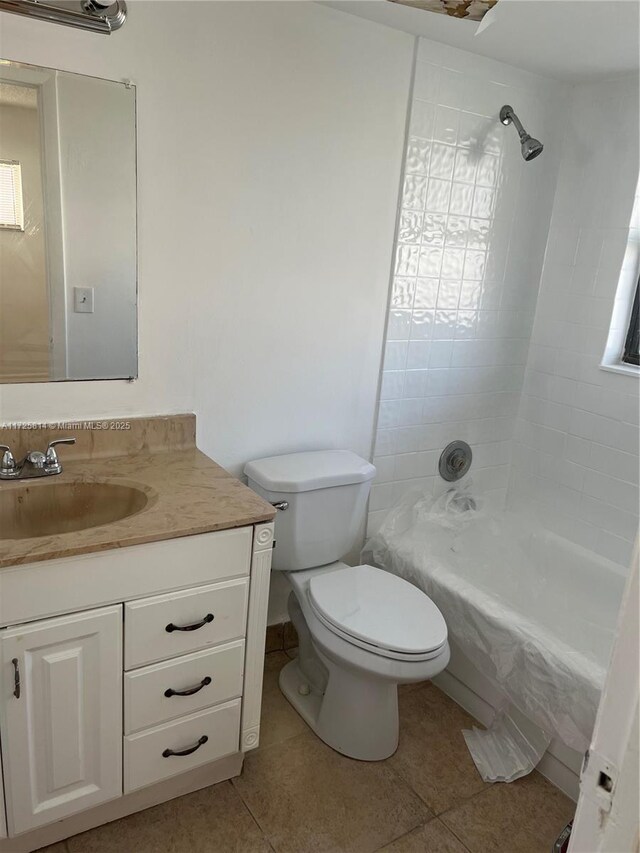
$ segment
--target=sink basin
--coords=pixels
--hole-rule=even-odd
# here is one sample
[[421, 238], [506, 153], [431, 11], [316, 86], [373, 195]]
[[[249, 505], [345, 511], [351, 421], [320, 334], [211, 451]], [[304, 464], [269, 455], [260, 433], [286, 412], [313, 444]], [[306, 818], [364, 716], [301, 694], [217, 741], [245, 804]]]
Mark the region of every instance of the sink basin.
[[19, 539], [57, 535], [108, 524], [131, 516], [141, 511], [147, 505], [149, 498], [146, 492], [133, 486], [104, 482], [40, 482], [3, 490], [0, 485], [0, 539]]

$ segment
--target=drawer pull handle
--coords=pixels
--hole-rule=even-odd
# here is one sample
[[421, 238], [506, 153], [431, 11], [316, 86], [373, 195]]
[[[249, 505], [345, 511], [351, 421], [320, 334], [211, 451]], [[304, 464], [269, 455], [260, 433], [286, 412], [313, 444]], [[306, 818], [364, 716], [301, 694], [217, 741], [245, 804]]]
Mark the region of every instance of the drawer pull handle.
[[164, 692], [164, 696], [168, 698], [175, 696], [190, 696], [197, 693], [212, 682], [212, 677], [207, 676], [197, 685], [191, 688], [180, 691], [170, 688]]
[[18, 658], [13, 658], [12, 663], [14, 667], [14, 689], [13, 694], [15, 698], [19, 699], [21, 695], [21, 683], [19, 666], [19, 662]]
[[199, 739], [195, 745], [189, 748], [180, 751], [176, 751], [166, 748], [161, 755], [166, 758], [173, 756], [188, 756], [196, 751], [208, 741], [208, 736], [204, 735], [199, 738]]
[[200, 622], [185, 626], [178, 626], [173, 623], [169, 623], [166, 627], [165, 630], [170, 633], [174, 631], [192, 631], [197, 630], [214, 620], [214, 616], [212, 613], [208, 613]]

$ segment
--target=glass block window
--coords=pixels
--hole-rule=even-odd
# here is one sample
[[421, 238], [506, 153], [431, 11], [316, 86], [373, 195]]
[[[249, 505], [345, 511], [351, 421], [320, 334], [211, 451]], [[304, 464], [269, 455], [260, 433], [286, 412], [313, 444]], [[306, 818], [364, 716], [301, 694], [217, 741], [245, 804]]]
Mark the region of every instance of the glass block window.
[[21, 169], [20, 162], [14, 161], [0, 160], [0, 228], [24, 231], [24, 214]]

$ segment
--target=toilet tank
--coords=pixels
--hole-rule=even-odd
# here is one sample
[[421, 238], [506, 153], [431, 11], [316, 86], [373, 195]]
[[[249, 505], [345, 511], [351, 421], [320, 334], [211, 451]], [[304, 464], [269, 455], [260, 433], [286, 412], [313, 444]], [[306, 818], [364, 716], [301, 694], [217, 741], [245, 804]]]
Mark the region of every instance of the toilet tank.
[[372, 481], [376, 471], [373, 465], [350, 451], [328, 450], [289, 454], [260, 459], [247, 463], [244, 470], [251, 488], [271, 503], [287, 502], [288, 508], [278, 510], [275, 522], [275, 545], [272, 565], [275, 570], [296, 571], [323, 565], [339, 560], [350, 550], [354, 543], [362, 521]]

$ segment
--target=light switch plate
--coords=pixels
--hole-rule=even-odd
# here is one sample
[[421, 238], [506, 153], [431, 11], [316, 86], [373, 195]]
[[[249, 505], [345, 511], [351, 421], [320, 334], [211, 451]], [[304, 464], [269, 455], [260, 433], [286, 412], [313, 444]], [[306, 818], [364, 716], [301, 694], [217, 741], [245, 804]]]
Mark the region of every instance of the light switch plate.
[[94, 313], [94, 288], [90, 287], [74, 287], [74, 312], [79, 313]]

